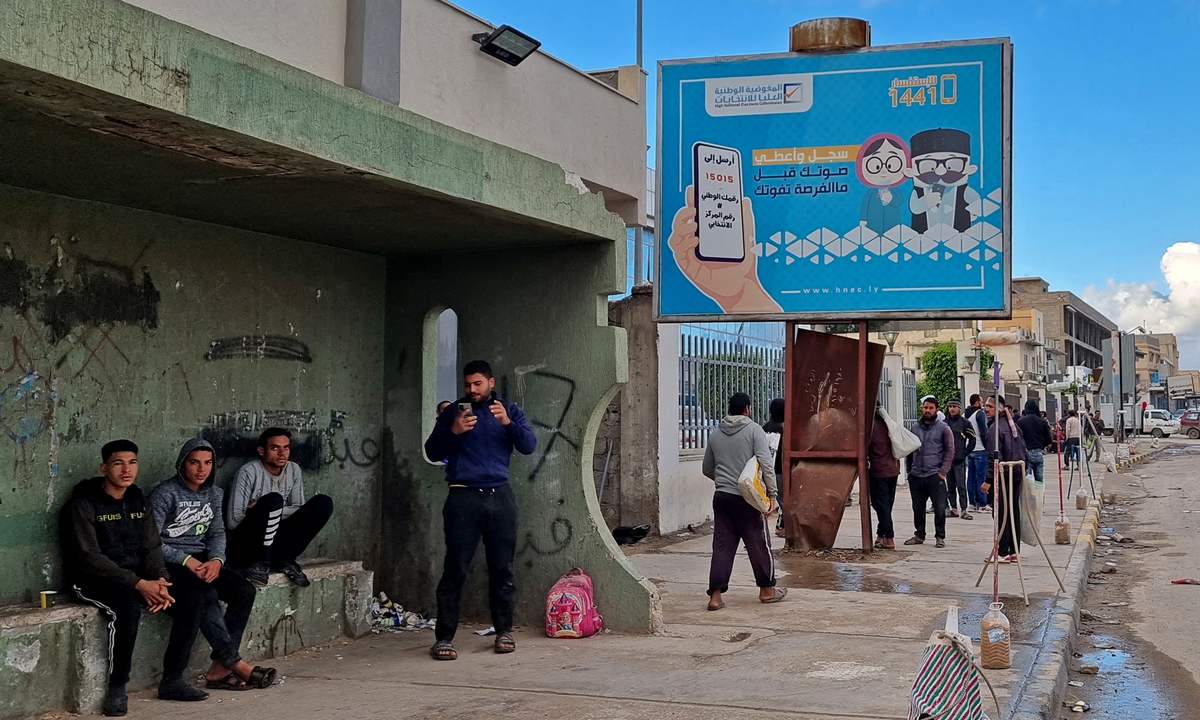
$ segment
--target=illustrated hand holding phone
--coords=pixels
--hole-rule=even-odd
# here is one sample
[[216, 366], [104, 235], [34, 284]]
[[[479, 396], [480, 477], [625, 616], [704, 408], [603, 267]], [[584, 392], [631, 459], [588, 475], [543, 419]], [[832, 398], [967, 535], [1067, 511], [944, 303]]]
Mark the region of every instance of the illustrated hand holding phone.
[[699, 290], [712, 299], [726, 312], [757, 313], [776, 313], [782, 311], [777, 302], [767, 294], [757, 276], [757, 258], [752, 251], [754, 244], [754, 219], [751, 200], [742, 194], [740, 153], [734, 149], [697, 142], [693, 148], [694, 183], [684, 191], [686, 205], [675, 214], [668, 244], [681, 271]]

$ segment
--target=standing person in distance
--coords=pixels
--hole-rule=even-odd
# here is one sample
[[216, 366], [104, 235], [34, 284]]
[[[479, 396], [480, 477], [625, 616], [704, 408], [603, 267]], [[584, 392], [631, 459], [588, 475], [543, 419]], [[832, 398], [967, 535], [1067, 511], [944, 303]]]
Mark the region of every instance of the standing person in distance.
[[1080, 447], [1082, 443], [1082, 424], [1075, 409], [1070, 409], [1064, 425], [1067, 462], [1069, 468], [1073, 465], [1077, 466], [1081, 463], [1080, 452]]
[[1022, 435], [1026, 452], [1026, 466], [1037, 482], [1044, 482], [1044, 453], [1046, 448], [1052, 444], [1052, 439], [1049, 424], [1041, 416], [1038, 400], [1031, 398], [1026, 401], [1024, 410], [1020, 418], [1016, 423]]
[[435, 660], [451, 661], [459, 657], [453, 645], [461, 610], [461, 593], [474, 555], [482, 537], [487, 561], [490, 612], [497, 635], [494, 645], [495, 653], [511, 653], [517, 648], [512, 634], [515, 587], [513, 568], [516, 546], [518, 508], [510, 483], [509, 465], [514, 450], [528, 456], [536, 450], [536, 436], [518, 405], [501, 400], [494, 391], [495, 381], [490, 364], [477, 359], [466, 364], [463, 369], [464, 397], [440, 414], [424, 447], [428, 458], [446, 458], [445, 470], [449, 491], [442, 511], [446, 549], [443, 573], [436, 590], [438, 608], [434, 643], [429, 652]]
[[[777, 587], [767, 518], [778, 508], [774, 464], [764, 430], [753, 422], [750, 396], [744, 393], [736, 393], [729, 399], [728, 414], [721, 422], [717, 431], [709, 436], [701, 472], [716, 483], [713, 501], [714, 519], [713, 552], [710, 568], [707, 610], [716, 611], [726, 606], [722, 596], [727, 590], [739, 542], [745, 544], [759, 591], [760, 603], [775, 603], [783, 599], [787, 591]], [[742, 498], [738, 485], [740, 476], [752, 458], [756, 458], [771, 506], [765, 514]]]
[[946, 480], [949, 509], [947, 515], [967, 520], [973, 520], [969, 507], [966, 473], [966, 463], [968, 456], [968, 446], [974, 444], [974, 433], [968, 421], [961, 413], [961, 405], [958, 398], [952, 398], [947, 401], [947, 415], [944, 421], [951, 430], [954, 437], [954, 459]]
[[968, 448], [967, 467], [967, 481], [968, 495], [972, 510], [986, 512], [987, 508], [986, 494], [980, 489], [986, 478], [986, 470], [987, 456], [983, 437], [986, 430], [986, 415], [982, 412], [983, 404], [981, 395], [972, 393], [965, 416], [972, 432], [972, 438]]
[[944, 548], [946, 535], [946, 479], [954, 460], [954, 442], [953, 433], [943, 420], [938, 419], [939, 410], [937, 397], [927, 395], [921, 399], [922, 417], [914, 426], [913, 431], [921, 441], [921, 447], [906, 458], [909, 485], [914, 515], [914, 536], [904, 542], [905, 546], [924, 544], [926, 536], [926, 503], [932, 501], [934, 511], [936, 548]]
[[[785, 401], [782, 397], [770, 400], [769, 409], [769, 421], [762, 426], [767, 434], [776, 433], [780, 435], [778, 443], [774, 450], [775, 455], [774, 470], [777, 486], [786, 480], [783, 473], [783, 444], [786, 440], [785, 427]], [[784, 512], [781, 507], [777, 518], [775, 534], [780, 537], [785, 537], [784, 518]]]
[[895, 550], [894, 529], [892, 517], [900, 466], [893, 453], [893, 447], [886, 423], [879, 417], [880, 405], [877, 409], [873, 422], [870, 441], [868, 446], [869, 488], [870, 502], [877, 515], [877, 535], [874, 548]]
[[[988, 476], [983, 488], [991, 496], [994, 510], [997, 514], [995, 522], [1004, 527], [1000, 535], [998, 548], [999, 562], [1004, 563], [1015, 562], [1020, 549], [1020, 536], [1021, 510], [1019, 500], [1024, 479], [1021, 473], [1012, 473], [1011, 493], [1014, 501], [1011, 505], [1012, 518], [1010, 522], [1008, 504], [1003, 492], [997, 491], [995, 474], [997, 455], [1000, 462], [1013, 462], [1026, 460], [1024, 441], [1008, 407], [1000, 400], [998, 410], [995, 398], [988, 398], [984, 406], [990, 423], [986, 439], [988, 454]], [[999, 447], [995, 443], [997, 436], [999, 441]]]

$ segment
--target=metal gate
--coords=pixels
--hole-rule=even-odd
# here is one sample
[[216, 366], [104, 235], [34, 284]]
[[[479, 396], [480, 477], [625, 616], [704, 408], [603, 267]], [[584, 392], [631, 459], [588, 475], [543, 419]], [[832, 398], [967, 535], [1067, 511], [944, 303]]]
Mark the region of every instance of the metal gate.
[[729, 397], [737, 391], [750, 394], [755, 422], [762, 423], [767, 420], [770, 399], [784, 397], [784, 348], [749, 344], [741, 338], [706, 337], [685, 333], [680, 338], [679, 379], [679, 428], [681, 449], [704, 449], [709, 433], [716, 427], [726, 412]]
[[906, 427], [911, 430], [920, 417], [920, 413], [917, 403], [917, 389], [916, 370], [912, 368], [903, 368], [903, 419]]

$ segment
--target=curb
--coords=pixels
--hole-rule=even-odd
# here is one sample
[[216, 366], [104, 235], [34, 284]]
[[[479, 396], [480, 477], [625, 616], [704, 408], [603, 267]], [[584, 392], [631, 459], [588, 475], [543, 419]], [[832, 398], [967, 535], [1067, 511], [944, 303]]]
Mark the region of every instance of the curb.
[[1079, 529], [1072, 557], [1064, 574], [1063, 583], [1069, 592], [1059, 595], [1051, 609], [1051, 618], [1030, 672], [1029, 680], [1022, 689], [1014, 705], [1010, 720], [1057, 720], [1061, 715], [1060, 711], [1068, 677], [1068, 667], [1079, 625], [1079, 613], [1090, 570], [1095, 541], [1100, 525], [1100, 502], [1092, 499]]
[[1166, 449], [1165, 447], [1161, 446], [1160, 447], [1139, 455], [1133, 456], [1128, 460], [1117, 463], [1116, 467], [1118, 471], [1156, 455]]

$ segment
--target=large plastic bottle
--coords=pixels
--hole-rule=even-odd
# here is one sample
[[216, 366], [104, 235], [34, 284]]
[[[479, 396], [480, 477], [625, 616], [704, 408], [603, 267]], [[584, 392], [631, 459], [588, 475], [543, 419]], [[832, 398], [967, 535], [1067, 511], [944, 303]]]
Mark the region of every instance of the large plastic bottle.
[[1064, 515], [1060, 515], [1055, 523], [1055, 540], [1056, 544], [1065, 545], [1070, 544], [1070, 536], [1071, 526], [1069, 521]]
[[1088, 507], [1090, 499], [1085, 489], [1081, 487], [1075, 496], [1076, 506], [1076, 510], [1086, 510]]
[[1003, 603], [993, 602], [983, 618], [981, 624], [981, 657], [983, 669], [1005, 669], [1011, 667], [1011, 649], [1010, 626], [1009, 619], [1002, 613]]

